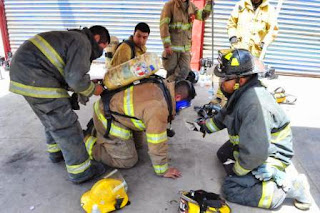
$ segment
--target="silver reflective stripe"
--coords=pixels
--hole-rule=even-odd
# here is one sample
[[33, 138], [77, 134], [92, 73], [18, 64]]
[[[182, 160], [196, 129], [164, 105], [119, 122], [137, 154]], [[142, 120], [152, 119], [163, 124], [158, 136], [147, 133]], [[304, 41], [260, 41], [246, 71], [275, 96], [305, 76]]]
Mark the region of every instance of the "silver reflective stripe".
[[234, 145], [238, 145], [240, 140], [239, 135], [233, 135], [235, 136], [229, 135], [230, 142]]
[[165, 165], [153, 165], [155, 173], [157, 174], [161, 174], [166, 172], [168, 169], [168, 164], [163, 164]]
[[97, 138], [92, 136], [90, 136], [90, 138], [89, 136], [85, 142], [86, 149], [91, 160], [93, 159], [92, 150], [93, 152], [93, 147], [95, 143], [97, 140]]
[[9, 91], [26, 96], [34, 97], [39, 98], [68, 98], [70, 97], [66, 90], [61, 88], [53, 88], [37, 87], [25, 85], [17, 82], [11, 81], [10, 82], [10, 86]]
[[236, 174], [241, 176], [246, 174], [250, 172], [251, 170], [246, 169], [241, 166], [238, 159], [237, 161], [236, 159], [236, 163], [235, 163], [233, 168], [235, 173], [236, 173]]
[[211, 133], [213, 133], [220, 130], [216, 125], [211, 117], [206, 123], [206, 126]]
[[155, 144], [161, 143], [167, 140], [167, 131], [157, 134], [152, 134], [146, 133], [147, 138], [147, 142], [154, 144]]
[[94, 83], [90, 81], [90, 85], [89, 86], [86, 90], [79, 92], [81, 94], [85, 96], [88, 96], [92, 94], [95, 88], [95, 84]]
[[29, 39], [46, 57], [58, 70], [63, 77], [64, 75], [64, 70], [65, 64], [63, 60], [53, 47], [43, 38], [39, 35], [37, 35], [30, 39]]
[[66, 165], [66, 166], [68, 173], [73, 174], [78, 174], [83, 172], [90, 167], [91, 163], [90, 159], [89, 157], [86, 161], [80, 164], [76, 165]]
[[131, 136], [131, 131], [120, 127], [112, 123], [111, 125], [110, 134], [111, 135], [112, 135], [121, 139], [126, 140], [130, 139], [132, 135]]

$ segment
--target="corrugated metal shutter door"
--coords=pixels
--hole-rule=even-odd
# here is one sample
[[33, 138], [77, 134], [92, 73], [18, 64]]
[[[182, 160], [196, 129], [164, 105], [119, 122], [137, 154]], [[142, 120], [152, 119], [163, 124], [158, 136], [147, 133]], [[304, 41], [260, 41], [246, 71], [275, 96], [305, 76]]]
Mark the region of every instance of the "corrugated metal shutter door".
[[[278, 21], [280, 30], [275, 42], [268, 48], [265, 62], [275, 68], [279, 72], [291, 73], [320, 74], [320, 0], [285, 0], [279, 15]], [[235, 0], [223, 1], [225, 0], [216, 0], [214, 10], [214, 57], [216, 60], [217, 54], [217, 50], [225, 48], [229, 48], [229, 44], [226, 26], [227, 20], [234, 6], [239, 1]], [[210, 19], [205, 23], [204, 53], [203, 53], [204, 57], [212, 57], [212, 23]], [[270, 0], [271, 4], [276, 7], [278, 1], [274, 0]]]
[[10, 44], [13, 52], [27, 39], [40, 32], [55, 30], [61, 30], [96, 25], [106, 26], [110, 33], [118, 37], [120, 41], [129, 37], [133, 33], [135, 25], [139, 22], [144, 22], [148, 23], [151, 29], [151, 33], [147, 43], [147, 47], [150, 52], [155, 52], [160, 54], [162, 50], [162, 46], [159, 29], [159, 23], [160, 15], [163, 5], [167, 1], [151, 0], [138, 1], [130, 0], [96, 0], [92, 1], [82, 0], [49, 0], [45, 1], [35, 0], [5, 0], [5, 7], [9, 34]]

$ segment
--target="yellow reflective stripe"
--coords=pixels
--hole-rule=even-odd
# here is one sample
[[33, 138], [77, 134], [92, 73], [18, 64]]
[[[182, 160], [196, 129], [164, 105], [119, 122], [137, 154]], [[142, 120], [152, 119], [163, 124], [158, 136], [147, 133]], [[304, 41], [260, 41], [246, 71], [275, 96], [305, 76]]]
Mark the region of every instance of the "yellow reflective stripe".
[[287, 137], [291, 135], [291, 129], [290, 125], [287, 125], [284, 129], [278, 132], [274, 133], [271, 134], [271, 143], [277, 143], [283, 140]]
[[38, 87], [26, 85], [17, 82], [11, 81], [10, 80], [10, 84], [9, 91], [26, 96], [34, 97], [39, 98], [68, 98], [70, 97], [66, 90], [62, 88], [54, 88]]
[[265, 163], [266, 164], [270, 165], [279, 169], [280, 170], [284, 171], [287, 166], [287, 165], [280, 160], [272, 157], [268, 157]]
[[168, 37], [162, 38], [162, 40], [164, 44], [169, 43], [171, 43], [171, 38], [169, 35]]
[[186, 52], [191, 50], [191, 45], [180, 46], [172, 45], [171, 48], [173, 51], [180, 52]]
[[155, 173], [157, 174], [161, 174], [165, 173], [168, 169], [168, 164], [163, 164], [165, 165], [153, 165]]
[[99, 106], [99, 101], [96, 101], [94, 105], [94, 109], [95, 113], [97, 116], [99, 120], [103, 125], [104, 128], [107, 129], [107, 121], [103, 114], [101, 112]]
[[238, 135], [231, 136], [233, 135], [229, 135], [230, 142], [234, 145], [238, 145], [240, 140], [240, 139]]
[[272, 199], [273, 197], [274, 185], [273, 181], [263, 181], [262, 184], [262, 194], [258, 204], [259, 207], [269, 209], [271, 205]]
[[97, 138], [92, 136], [91, 136], [87, 138], [85, 142], [86, 149], [88, 153], [90, 159], [93, 160], [93, 154], [92, 156], [93, 147], [95, 143], [97, 140]]
[[120, 127], [112, 123], [111, 125], [110, 134], [111, 135], [115, 136], [116, 137], [120, 138], [124, 140], [128, 140], [132, 136], [131, 131]]
[[248, 170], [244, 168], [240, 165], [238, 160], [237, 159], [234, 165], [233, 169], [236, 174], [241, 176], [246, 174], [250, 172], [252, 170]]
[[164, 24], [169, 24], [171, 20], [169, 17], [167, 17], [160, 20], [160, 26]]
[[76, 165], [66, 165], [66, 166], [68, 173], [73, 174], [78, 174], [83, 172], [90, 167], [91, 163], [90, 159], [89, 157], [86, 161], [80, 164]]
[[206, 126], [210, 132], [211, 133], [213, 133], [220, 130], [216, 125], [211, 117], [206, 123]]
[[183, 24], [185, 23], [179, 22], [175, 22], [177, 23], [173, 23], [169, 24], [169, 28], [172, 29], [180, 29], [186, 31], [191, 29], [192, 27], [193, 26], [189, 23]]
[[157, 134], [154, 134], [146, 133], [147, 138], [147, 142], [154, 144], [162, 143], [163, 142], [167, 140], [167, 131]]
[[[134, 117], [135, 116], [134, 114], [133, 97], [133, 86], [127, 88], [124, 93], [124, 111], [126, 115]], [[143, 122], [139, 120], [135, 119], [131, 119], [131, 121], [134, 125], [134, 126], [140, 130], [144, 130], [145, 128], [145, 126]]]
[[37, 35], [30, 39], [29, 39], [46, 57], [58, 70], [63, 77], [64, 73], [64, 70], [65, 64], [63, 60], [53, 47], [48, 43], [45, 39], [38, 35]]
[[95, 86], [95, 84], [94, 83], [90, 81], [90, 85], [89, 86], [86, 90], [79, 92], [81, 94], [85, 96], [89, 96], [90, 95], [94, 92]]
[[47, 144], [47, 150], [49, 153], [53, 153], [61, 151], [61, 150], [58, 144]]

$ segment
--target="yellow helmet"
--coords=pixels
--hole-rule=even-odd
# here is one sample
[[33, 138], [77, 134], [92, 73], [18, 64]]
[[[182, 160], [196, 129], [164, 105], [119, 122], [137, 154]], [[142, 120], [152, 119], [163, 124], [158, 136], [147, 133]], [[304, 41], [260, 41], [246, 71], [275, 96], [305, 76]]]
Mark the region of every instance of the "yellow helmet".
[[125, 183], [119, 180], [115, 179], [107, 178], [103, 178], [105, 179], [100, 180], [96, 183], [95, 183], [91, 189], [83, 194], [81, 198], [81, 205], [85, 211], [89, 213], [92, 212], [93, 206], [96, 206], [100, 212], [109, 212], [120, 209], [127, 205], [129, 201], [124, 185]]
[[227, 204], [224, 200], [219, 197], [219, 195], [213, 193], [209, 193], [205, 191], [201, 190], [196, 190], [198, 191], [182, 192], [181, 193], [179, 211], [181, 213], [230, 213], [231, 211], [230, 207]]

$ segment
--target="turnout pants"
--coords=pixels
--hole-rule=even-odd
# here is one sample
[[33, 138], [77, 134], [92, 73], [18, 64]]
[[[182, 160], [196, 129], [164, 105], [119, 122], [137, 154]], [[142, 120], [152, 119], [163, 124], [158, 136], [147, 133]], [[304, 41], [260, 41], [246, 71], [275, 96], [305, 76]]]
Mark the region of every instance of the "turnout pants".
[[[286, 194], [281, 187], [280, 189], [275, 182], [271, 180], [269, 181], [261, 181], [257, 179], [250, 173], [244, 176], [238, 176], [234, 174], [232, 170], [233, 164], [223, 165], [228, 175], [224, 182], [222, 187], [222, 191], [228, 201], [236, 203], [243, 205], [264, 208], [269, 209], [273, 209], [279, 207], [283, 202], [286, 196]], [[217, 153], [218, 158], [223, 164], [229, 159], [234, 160], [233, 153], [233, 144], [228, 140], [223, 146], [221, 146]]]
[[162, 59], [162, 63], [165, 70], [167, 70], [167, 76], [165, 77], [171, 81], [175, 81], [182, 80], [186, 79], [191, 69], [190, 66], [191, 56], [190, 52], [175, 52], [174, 51], [172, 55], [166, 55], [165, 51], [164, 53], [163, 51]]
[[95, 122], [96, 132], [96, 140], [95, 144], [92, 149], [92, 156], [96, 161], [101, 162], [111, 167], [120, 168], [131, 168], [136, 164], [138, 160], [138, 156], [136, 148], [141, 147], [142, 143], [145, 139], [144, 132], [140, 132], [132, 131], [121, 124], [113, 120], [113, 124], [117, 126], [118, 129], [125, 130], [130, 132], [130, 136], [128, 138], [124, 138], [123, 135], [113, 136], [116, 134], [115, 130], [116, 128], [112, 129], [109, 135], [109, 138], [104, 137], [104, 129], [100, 129]]
[[24, 96], [27, 101], [44, 126], [48, 149], [49, 154], [54, 153], [62, 152], [70, 179], [73, 180], [82, 179], [88, 176], [92, 176], [93, 171], [91, 171], [91, 163], [84, 143], [82, 129], [78, 121], [78, 117], [71, 107], [69, 100], [66, 98], [49, 99], [41, 98], [36, 98]]

